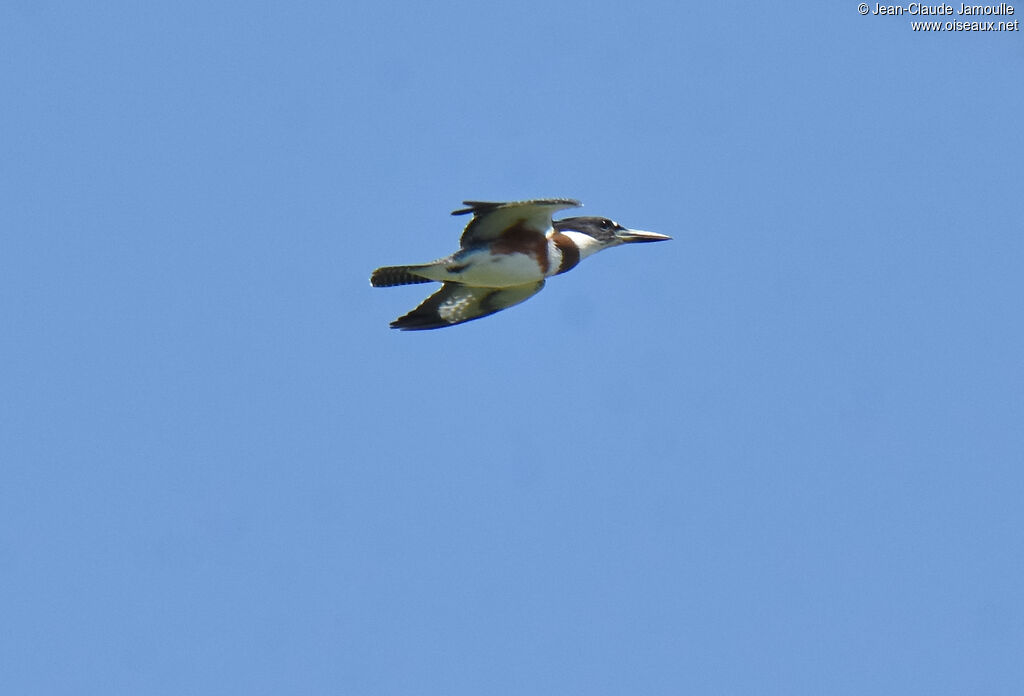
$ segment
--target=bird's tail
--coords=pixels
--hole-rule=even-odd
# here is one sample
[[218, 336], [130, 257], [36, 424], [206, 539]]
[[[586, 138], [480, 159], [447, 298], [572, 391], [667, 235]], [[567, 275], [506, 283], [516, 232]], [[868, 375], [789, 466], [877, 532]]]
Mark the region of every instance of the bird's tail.
[[415, 274], [417, 269], [425, 268], [428, 266], [391, 266], [389, 267], [382, 267], [373, 271], [370, 281], [372, 286], [377, 287], [385, 287], [433, 282], [429, 279]]

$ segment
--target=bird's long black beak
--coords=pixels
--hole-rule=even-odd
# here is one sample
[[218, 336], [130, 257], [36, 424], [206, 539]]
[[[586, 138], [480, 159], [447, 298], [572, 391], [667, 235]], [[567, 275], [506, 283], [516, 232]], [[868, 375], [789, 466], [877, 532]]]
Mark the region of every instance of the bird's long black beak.
[[616, 236], [622, 243], [648, 242], [663, 241], [672, 239], [670, 236], [648, 231], [629, 229], [616, 230]]

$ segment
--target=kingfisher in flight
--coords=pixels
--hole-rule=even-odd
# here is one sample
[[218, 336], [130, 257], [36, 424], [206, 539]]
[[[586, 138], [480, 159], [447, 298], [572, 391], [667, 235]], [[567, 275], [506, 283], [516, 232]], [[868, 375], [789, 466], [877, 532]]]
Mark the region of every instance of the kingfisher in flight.
[[473, 214], [461, 237], [459, 250], [449, 256], [426, 264], [382, 267], [373, 271], [370, 281], [375, 288], [440, 281], [442, 286], [414, 309], [390, 323], [391, 328], [402, 330], [423, 330], [447, 327], [484, 317], [525, 301], [540, 291], [548, 277], [569, 271], [583, 259], [603, 249], [628, 243], [664, 241], [672, 238], [658, 233], [629, 229], [607, 218], [586, 216], [552, 220], [555, 211], [582, 206], [574, 199], [544, 199], [515, 202], [464, 201], [465, 208], [453, 211], [452, 215]]

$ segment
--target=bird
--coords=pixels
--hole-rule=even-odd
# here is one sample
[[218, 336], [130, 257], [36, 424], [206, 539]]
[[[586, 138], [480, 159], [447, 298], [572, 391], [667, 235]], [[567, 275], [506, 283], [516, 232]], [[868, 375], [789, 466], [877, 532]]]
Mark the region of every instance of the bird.
[[664, 241], [672, 238], [668, 235], [627, 228], [607, 218], [584, 216], [553, 220], [556, 211], [583, 206], [579, 201], [567, 197], [509, 202], [463, 201], [465, 207], [452, 212], [453, 216], [472, 215], [460, 238], [460, 249], [449, 256], [425, 264], [381, 267], [373, 271], [370, 280], [373, 287], [387, 287], [440, 281], [443, 285], [414, 309], [390, 323], [391, 328], [406, 331], [425, 330], [449, 327], [494, 314], [529, 299], [544, 287], [546, 278], [569, 271], [582, 260], [604, 249], [628, 243]]

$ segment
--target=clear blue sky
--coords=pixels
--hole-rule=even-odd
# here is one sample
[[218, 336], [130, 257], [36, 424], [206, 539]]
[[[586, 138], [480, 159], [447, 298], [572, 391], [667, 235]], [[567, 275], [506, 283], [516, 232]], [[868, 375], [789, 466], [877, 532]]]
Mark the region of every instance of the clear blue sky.
[[[1021, 33], [913, 33], [908, 17], [860, 16], [853, 1], [766, 7], [668, 2], [409, 3], [405, 2], [60, 4], [15, 0], [0, 10], [0, 231], [0, 390], [0, 692], [7, 694], [1024, 694], [1024, 153]], [[378, 265], [426, 261], [454, 250], [465, 219], [447, 215], [464, 200], [567, 196], [585, 201], [585, 211], [676, 238], [603, 252], [509, 312], [452, 329], [404, 335], [387, 323], [417, 304], [429, 287], [371, 289], [367, 276]]]

